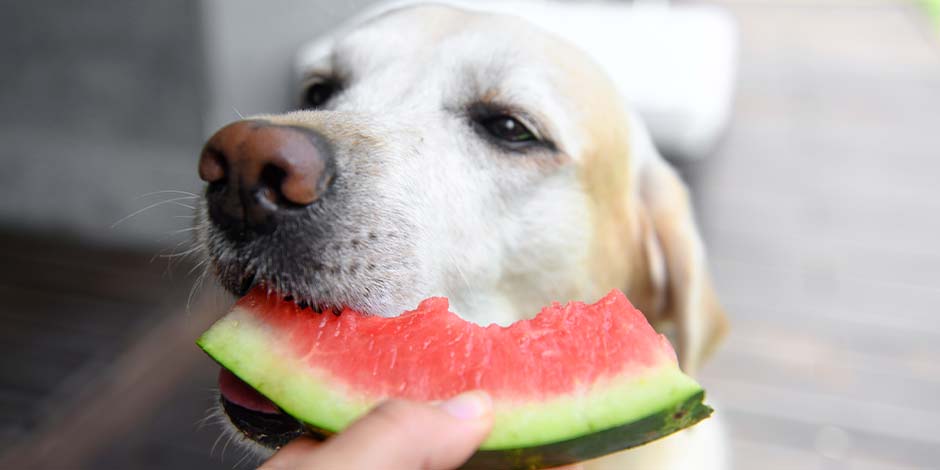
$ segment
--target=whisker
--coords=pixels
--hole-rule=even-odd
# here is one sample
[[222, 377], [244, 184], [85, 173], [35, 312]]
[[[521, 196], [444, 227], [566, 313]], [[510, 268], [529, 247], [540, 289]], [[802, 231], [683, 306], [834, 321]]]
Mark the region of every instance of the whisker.
[[[191, 307], [192, 301], [196, 293], [201, 287], [205, 280], [208, 276], [209, 272], [209, 266], [207, 263], [203, 272], [194, 284], [190, 291], [188, 298], [187, 297], [186, 310], [187, 312], [191, 311]], [[206, 257], [200, 264], [204, 264], [210, 258]]]
[[233, 105], [232, 108], [235, 113], [239, 118], [240, 119], [245, 119], [245, 118], [239, 110]]
[[190, 275], [205, 264], [209, 259], [208, 256], [201, 261], [190, 269], [187, 273], [187, 276]]
[[207, 425], [211, 419], [215, 418], [214, 414], [211, 414], [198, 419], [193, 423], [193, 426], [197, 429], [201, 429]]
[[201, 227], [197, 226], [191, 226], [193, 227], [188, 227], [176, 230], [169, 232], [171, 234], [179, 234], [196, 230]]
[[172, 259], [177, 258], [184, 257], [200, 250], [203, 247], [197, 245], [184, 251], [175, 253], [163, 254], [157, 254], [154, 258]]
[[[158, 259], [162, 259], [167, 260], [166, 270], [165, 274], [172, 275], [172, 271], [175, 262], [180, 262], [188, 258], [192, 255], [196, 255], [204, 250], [203, 245], [196, 240], [192, 239], [182, 240], [175, 244], [170, 253], [162, 251], [154, 255], [150, 260], [151, 263]], [[180, 247], [188, 244], [188, 246], [180, 251]]]
[[224, 462], [225, 457], [225, 453], [228, 447], [236, 437], [233, 433], [229, 433], [227, 437], [226, 441], [223, 446], [221, 452], [221, 458]]
[[155, 191], [142, 194], [136, 197], [134, 200], [155, 195], [162, 194], [180, 194], [188, 196], [195, 198], [200, 196], [191, 192], [180, 190], [161, 190], [159, 191]]
[[[194, 423], [197, 429], [201, 429], [210, 423], [220, 425], [224, 424], [226, 417], [219, 404], [216, 403], [206, 409], [204, 414], [205, 416], [201, 418]], [[215, 393], [218, 393], [217, 388]]]
[[210, 454], [209, 452], [210, 459], [214, 454], [214, 452], [218, 444], [223, 437], [227, 434], [223, 432], [220, 432], [210, 449]]
[[246, 458], [248, 458], [253, 453], [248, 449], [243, 449], [243, 454], [241, 458], [232, 466], [232, 468], [236, 468], [240, 466], [240, 464], [244, 462]]
[[184, 200], [193, 199], [189, 196], [184, 197], [179, 197], [166, 200], [151, 204], [141, 209], [137, 210], [113, 223], [110, 228], [114, 228], [125, 221], [143, 212], [165, 204], [173, 204], [188, 208], [195, 211], [195, 207], [180, 203], [179, 201]]

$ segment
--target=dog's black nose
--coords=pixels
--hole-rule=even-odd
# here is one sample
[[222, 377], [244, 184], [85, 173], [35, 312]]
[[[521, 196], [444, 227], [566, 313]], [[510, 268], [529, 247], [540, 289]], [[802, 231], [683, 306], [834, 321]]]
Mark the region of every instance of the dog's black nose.
[[293, 211], [313, 203], [322, 196], [332, 182], [334, 174], [333, 159], [325, 139], [313, 130], [295, 126], [278, 125], [265, 121], [252, 120], [237, 122], [223, 127], [208, 140], [201, 154], [199, 162], [199, 177], [209, 184], [206, 195], [210, 219], [231, 237], [243, 239], [261, 233], [270, 233], [276, 228], [278, 219]]

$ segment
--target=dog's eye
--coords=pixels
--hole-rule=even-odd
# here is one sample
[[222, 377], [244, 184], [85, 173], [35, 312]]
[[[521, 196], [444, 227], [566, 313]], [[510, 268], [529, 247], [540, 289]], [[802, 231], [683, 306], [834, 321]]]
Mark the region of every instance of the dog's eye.
[[468, 106], [465, 114], [476, 133], [489, 143], [502, 149], [518, 153], [534, 151], [541, 149], [552, 152], [557, 150], [551, 139], [544, 134], [537, 121], [524, 110], [506, 104], [482, 102], [476, 102]]
[[520, 121], [512, 116], [504, 115], [499, 115], [482, 120], [481, 124], [490, 134], [497, 138], [513, 144], [518, 144], [528, 142], [533, 142], [538, 140], [534, 133]]
[[336, 90], [336, 85], [327, 81], [311, 83], [305, 90], [302, 104], [304, 109], [314, 109], [323, 105], [332, 97]]

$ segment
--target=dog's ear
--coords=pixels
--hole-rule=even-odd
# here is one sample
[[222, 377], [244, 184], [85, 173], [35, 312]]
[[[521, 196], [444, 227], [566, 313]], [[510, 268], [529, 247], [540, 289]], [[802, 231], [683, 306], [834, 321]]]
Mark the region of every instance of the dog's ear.
[[676, 341], [680, 365], [687, 372], [694, 372], [720, 342], [728, 327], [726, 316], [716, 297], [706, 263], [704, 249], [694, 219], [688, 190], [674, 169], [658, 154], [640, 127], [633, 137], [642, 141], [638, 149], [637, 178], [641, 214], [646, 226], [643, 243], [652, 284], [660, 291], [657, 312], [650, 316], [652, 321], [666, 326], [667, 333]]

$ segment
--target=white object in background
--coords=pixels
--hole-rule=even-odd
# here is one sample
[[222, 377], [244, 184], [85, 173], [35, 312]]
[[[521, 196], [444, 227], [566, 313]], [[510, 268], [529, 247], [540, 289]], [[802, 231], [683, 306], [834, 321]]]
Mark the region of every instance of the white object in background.
[[[593, 2], [563, 2], [530, 0], [440, 0], [431, 2], [454, 5], [471, 10], [494, 12], [519, 16], [579, 46], [606, 70], [619, 88], [623, 96], [639, 113], [647, 125], [658, 148], [669, 157], [691, 159], [703, 158], [723, 132], [729, 117], [732, 101], [737, 60], [737, 32], [734, 21], [723, 9], [706, 6], [679, 6]], [[395, 8], [428, 1], [405, 0], [382, 3], [353, 20], [354, 24]], [[328, 39], [307, 45], [299, 54], [298, 63], [303, 64], [320, 55]]]

